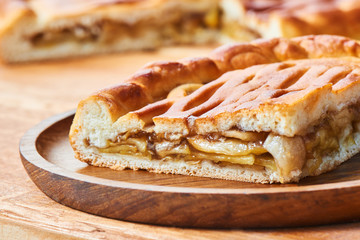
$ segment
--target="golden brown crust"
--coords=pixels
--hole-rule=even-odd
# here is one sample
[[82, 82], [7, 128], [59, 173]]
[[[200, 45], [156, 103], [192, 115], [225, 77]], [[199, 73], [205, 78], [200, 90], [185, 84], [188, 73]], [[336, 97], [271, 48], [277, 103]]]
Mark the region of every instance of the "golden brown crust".
[[244, 21], [248, 21], [250, 26], [256, 31], [260, 31], [260, 34], [264, 37], [272, 37], [272, 32], [276, 32], [284, 37], [293, 37], [311, 34], [330, 34], [346, 36], [355, 38], [359, 38], [360, 23], [358, 17], [360, 13], [360, 4], [355, 0], [349, 0], [345, 1], [339, 0], [305, 0], [301, 1], [285, 0], [234, 0], [241, 1], [241, 5], [243, 9], [245, 17]]
[[360, 56], [360, 47], [359, 42], [348, 38], [328, 35], [311, 35], [307, 36], [289, 39], [281, 38], [277, 38], [266, 40], [256, 40], [249, 43], [237, 44], [221, 47], [214, 51], [209, 58], [213, 59], [222, 72], [240, 69], [257, 64], [263, 64], [283, 61], [295, 59], [320, 58], [325, 57]]
[[[207, 83], [217, 78], [224, 73], [232, 70], [241, 69], [254, 65], [272, 63], [295, 59], [312, 59], [330, 57], [360, 56], [360, 45], [357, 41], [342, 37], [323, 35], [309, 36], [294, 38], [290, 40], [281, 38], [266, 40], [254, 41], [250, 43], [243, 43], [224, 46], [217, 49], [207, 58], [200, 58], [188, 59], [177, 62], [159, 62], [150, 64], [123, 82], [135, 84], [141, 90], [142, 94], [137, 91], [131, 90], [125, 90], [130, 86], [122, 84], [113, 88], [106, 89], [96, 94], [111, 99], [118, 99], [114, 102], [118, 109], [125, 109], [131, 111], [138, 109], [155, 100], [165, 98], [172, 89], [179, 85], [187, 83]], [[135, 99], [141, 100], [134, 106]], [[133, 96], [134, 101], [129, 101]], [[145, 99], [142, 95], [146, 95]]]
[[208, 58], [196, 58], [192, 59], [187, 59], [177, 62], [159, 62], [149, 64], [119, 85], [108, 88], [94, 94], [91, 98], [100, 98], [105, 102], [106, 102], [115, 117], [114, 119], [128, 112], [136, 110], [156, 100], [164, 98], [174, 87], [187, 83], [205, 83], [213, 80], [220, 76], [220, 73], [214, 62]]
[[113, 111], [114, 115], [118, 115], [119, 116], [134, 109], [136, 109], [150, 102], [153, 102], [153, 98], [149, 94], [147, 88], [140, 84], [135, 81], [127, 83], [123, 83], [117, 86], [112, 87], [107, 90], [99, 92], [95, 97], [102, 100], [107, 102], [107, 103]]
[[[153, 118], [156, 126], [155, 131], [171, 133], [175, 131], [170, 127], [175, 121], [180, 121], [186, 124], [185, 129], [191, 132], [204, 135], [214, 132], [226, 131], [233, 128], [238, 128], [245, 131], [270, 131], [275, 133], [292, 137], [296, 135], [306, 134], [310, 126], [318, 122], [322, 115], [329, 111], [338, 111], [337, 106], [353, 104], [359, 97], [352, 98], [352, 94], [357, 91], [357, 86], [360, 81], [360, 60], [356, 58], [324, 58], [317, 59], [296, 60], [250, 67], [246, 69], [228, 72], [218, 79], [194, 92], [191, 96], [180, 99], [161, 115]], [[141, 113], [143, 109], [139, 109], [136, 113]], [[306, 114], [306, 118], [300, 116]], [[194, 120], [189, 121], [190, 117]]]
[[214, 62], [208, 58], [196, 58], [192, 59], [187, 59], [177, 62], [158, 62], [149, 64], [125, 82], [135, 82], [141, 84], [148, 89], [154, 99], [164, 98], [165, 95], [176, 86], [187, 83], [202, 83], [210, 81], [220, 76], [220, 72]]

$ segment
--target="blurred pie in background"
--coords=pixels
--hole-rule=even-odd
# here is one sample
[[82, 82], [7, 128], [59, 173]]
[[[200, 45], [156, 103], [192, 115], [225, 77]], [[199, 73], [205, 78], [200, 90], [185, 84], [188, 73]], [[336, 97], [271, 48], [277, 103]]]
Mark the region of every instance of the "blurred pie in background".
[[218, 44], [231, 41], [249, 41], [257, 38], [290, 37], [312, 34], [331, 34], [342, 35], [358, 39], [360, 38], [360, 2], [353, 0], [304, 0], [300, 1], [282, 0], [1, 0], [0, 5], [0, 50], [1, 58], [7, 62], [21, 62], [35, 60], [52, 59], [131, 50], [140, 50], [155, 49], [162, 46], [185, 44], [204, 44], [213, 43]]

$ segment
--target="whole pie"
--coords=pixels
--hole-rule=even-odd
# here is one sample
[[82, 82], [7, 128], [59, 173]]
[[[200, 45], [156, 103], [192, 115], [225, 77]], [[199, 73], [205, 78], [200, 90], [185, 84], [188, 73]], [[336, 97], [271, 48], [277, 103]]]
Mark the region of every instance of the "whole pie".
[[1, 0], [0, 5], [0, 55], [3, 60], [9, 62], [20, 62], [24, 61], [60, 58], [129, 50], [152, 49], [173, 44], [188, 44], [221, 43], [229, 41], [248, 41], [256, 38], [289, 37], [311, 34], [333, 34], [346, 36], [360, 39], [360, 3], [356, 0], [304, 0], [300, 1], [288, 0]]
[[360, 151], [360, 45], [357, 41], [346, 38], [326, 35], [316, 35], [289, 39], [277, 38], [223, 46], [217, 49], [208, 57], [150, 64], [117, 86], [102, 90], [80, 102], [70, 132], [70, 141], [77, 158], [92, 165], [117, 169], [143, 169], [158, 173], [171, 173], [260, 183], [295, 182], [306, 176], [315, 176], [333, 169]]

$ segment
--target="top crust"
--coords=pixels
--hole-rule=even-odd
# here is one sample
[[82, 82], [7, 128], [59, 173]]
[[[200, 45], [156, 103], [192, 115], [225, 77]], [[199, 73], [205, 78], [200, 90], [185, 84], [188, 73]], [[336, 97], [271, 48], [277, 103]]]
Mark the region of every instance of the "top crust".
[[[330, 112], [338, 112], [343, 108], [355, 103], [359, 100], [360, 80], [360, 58], [325, 58], [323, 59], [296, 60], [250, 67], [244, 70], [239, 70], [228, 72], [218, 79], [202, 87], [190, 95], [176, 102], [161, 115], [153, 118], [156, 133], [170, 134], [177, 133], [186, 135], [192, 132], [204, 135], [215, 132], [227, 131], [235, 127], [244, 131], [270, 132], [291, 137], [298, 135], [304, 135]], [[136, 114], [141, 120], [143, 108], [130, 114]]]
[[[360, 57], [360, 47], [359, 42], [343, 37], [319, 35], [317, 36], [308, 36], [291, 39], [284, 39], [280, 38], [269, 40], [254, 41], [250, 43], [237, 44], [225, 46], [216, 50], [207, 58], [181, 60], [177, 62], [163, 62], [150, 64], [129, 79], [124, 81], [117, 86], [100, 91], [80, 102], [70, 133], [70, 140], [76, 149], [77, 142], [86, 139], [92, 144], [99, 147], [106, 146], [107, 140], [116, 138], [118, 134], [127, 132], [130, 128], [135, 131], [144, 127], [146, 123], [161, 112], [163, 105], [159, 104], [155, 109], [145, 109], [143, 116], [132, 113], [128, 114], [121, 118], [125, 113], [139, 109], [152, 102], [166, 97], [169, 91], [179, 85], [186, 83], [204, 83], [212, 81], [227, 72], [252, 66], [256, 71], [257, 65], [300, 59], [311, 59]], [[278, 125], [282, 127], [270, 127], [263, 130], [277, 132], [289, 136], [296, 134], [304, 127], [295, 128], [284, 128], [284, 125]], [[357, 93], [360, 89], [353, 88], [351, 93]], [[184, 128], [171, 129], [180, 133]], [[351, 103], [345, 101], [339, 108]], [[277, 112], [282, 113], [280, 108], [274, 108]], [[324, 91], [331, 91], [324, 85]], [[345, 82], [347, 86], [351, 86], [350, 82]], [[263, 129], [252, 129], [258, 131]], [[352, 72], [357, 76], [357, 72]], [[226, 78], [225, 74], [222, 78]]]

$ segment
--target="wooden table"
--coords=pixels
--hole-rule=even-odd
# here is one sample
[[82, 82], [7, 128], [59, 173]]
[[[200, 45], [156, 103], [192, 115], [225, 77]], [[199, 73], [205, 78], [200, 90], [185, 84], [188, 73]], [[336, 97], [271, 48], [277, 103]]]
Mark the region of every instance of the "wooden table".
[[161, 60], [175, 60], [183, 57], [205, 55], [211, 50], [207, 47], [201, 48], [169, 48], [154, 52], [120, 54], [62, 61], [34, 63], [22, 65], [0, 65], [0, 149], [2, 153], [0, 159], [0, 239], [148, 239], [280, 239], [360, 239], [360, 223], [354, 223], [305, 228], [281, 229], [220, 230], [202, 229], [185, 229], [146, 225], [120, 221], [95, 216], [74, 210], [59, 204], [50, 199], [39, 190], [28, 177], [21, 163], [18, 151], [19, 141], [21, 137], [27, 130], [44, 119], [56, 114], [75, 109], [79, 100], [99, 89], [114, 84], [130, 75], [146, 63], [150, 61]]

